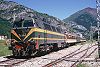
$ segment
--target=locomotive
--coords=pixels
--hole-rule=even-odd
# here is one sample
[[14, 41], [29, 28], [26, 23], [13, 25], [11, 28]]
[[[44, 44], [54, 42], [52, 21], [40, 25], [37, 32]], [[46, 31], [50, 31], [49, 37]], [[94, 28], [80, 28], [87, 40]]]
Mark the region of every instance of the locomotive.
[[66, 34], [66, 31], [62, 28], [65, 27], [62, 23], [60, 26], [59, 26], [57, 22], [47, 22], [37, 18], [31, 18], [29, 19], [25, 19], [22, 21], [15, 21], [13, 25], [13, 27], [11, 31], [11, 44], [9, 48], [11, 50], [12, 50], [13, 57], [14, 56], [29, 56], [37, 54], [38, 52], [42, 52], [45, 51], [45, 52], [58, 49], [59, 48], [63, 48], [69, 46], [69, 44], [74, 44], [78, 42], [81, 42], [82, 39], [80, 37], [70, 34]]

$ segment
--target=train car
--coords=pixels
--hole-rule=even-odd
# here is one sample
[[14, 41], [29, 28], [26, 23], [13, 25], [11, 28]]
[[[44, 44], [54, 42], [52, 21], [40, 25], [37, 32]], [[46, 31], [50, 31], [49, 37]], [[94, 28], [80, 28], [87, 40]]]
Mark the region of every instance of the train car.
[[66, 40], [66, 43], [70, 44], [68, 43], [76, 43], [77, 41], [76, 36], [69, 33], [70, 34], [65, 34], [66, 38], [65, 42]]
[[13, 27], [11, 31], [11, 47], [10, 45], [9, 49], [12, 50], [13, 57], [14, 56], [23, 56], [34, 55], [39, 52], [42, 51], [46, 51], [46, 52], [48, 51], [55, 50], [62, 47], [66, 47], [68, 44], [69, 43], [73, 43], [77, 42], [76, 39], [76, 37], [71, 35], [65, 35], [65, 34], [62, 28], [57, 26], [58, 25], [54, 23], [41, 21], [40, 19], [26, 19], [22, 21], [18, 21], [14, 22]]

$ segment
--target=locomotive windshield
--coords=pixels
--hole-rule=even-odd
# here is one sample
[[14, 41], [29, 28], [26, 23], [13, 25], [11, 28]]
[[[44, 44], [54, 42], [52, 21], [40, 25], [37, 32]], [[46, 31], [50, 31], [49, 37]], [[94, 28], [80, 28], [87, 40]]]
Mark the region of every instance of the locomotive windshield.
[[24, 27], [30, 27], [34, 26], [33, 21], [31, 20], [25, 20], [23, 26]]
[[25, 20], [22, 22], [14, 22], [13, 28], [14, 26], [14, 28], [21, 27], [30, 27], [34, 26], [33, 21], [31, 20]]
[[18, 27], [22, 27], [22, 22], [15, 22], [13, 27], [15, 28]]

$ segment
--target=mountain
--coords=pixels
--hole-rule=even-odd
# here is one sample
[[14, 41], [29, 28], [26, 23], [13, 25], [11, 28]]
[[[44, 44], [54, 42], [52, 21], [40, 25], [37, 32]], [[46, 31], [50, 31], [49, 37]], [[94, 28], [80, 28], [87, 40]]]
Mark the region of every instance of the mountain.
[[86, 8], [81, 10], [73, 14], [67, 18], [66, 17], [63, 21], [67, 23], [73, 28], [75, 29], [73, 30], [75, 30], [82, 33], [87, 35], [87, 32], [88, 34], [91, 26], [91, 24], [93, 28], [95, 28], [97, 24], [96, 15], [97, 17], [96, 10], [97, 9], [88, 7]]
[[71, 23], [73, 26], [72, 22], [75, 24], [84, 26], [86, 29], [89, 29], [91, 24], [94, 26], [96, 26], [96, 18], [97, 14], [96, 13], [96, 9], [94, 8], [87, 7], [89, 8], [86, 8], [77, 12], [73, 14], [67, 18], [66, 18], [62, 21], [68, 22], [66, 23]]
[[8, 20], [12, 20], [12, 19], [14, 15], [19, 18], [23, 18], [30, 15], [33, 16], [35, 16], [41, 18], [46, 17], [44, 18], [50, 17], [55, 18], [53, 16], [49, 16], [49, 15], [44, 13], [40, 13], [36, 11], [35, 11], [32, 9], [19, 4], [12, 1], [10, 1], [0, 0], [0, 17], [1, 17]]
[[[62, 20], [61, 22], [61, 20], [57, 18], [44, 13], [40, 13], [30, 8], [24, 6], [12, 1], [0, 0], [0, 22], [1, 28], [0, 29], [3, 29], [1, 31], [3, 32], [0, 32], [1, 35], [5, 35], [4, 34], [8, 36], [10, 36], [7, 34], [10, 34], [10, 30], [12, 27], [13, 20], [14, 21], [19, 21], [23, 18], [27, 18], [32, 17], [37, 18], [41, 20], [46, 22], [50, 22], [54, 23], [54, 22], [58, 24], [64, 24]], [[6, 30], [8, 33], [5, 34]]]

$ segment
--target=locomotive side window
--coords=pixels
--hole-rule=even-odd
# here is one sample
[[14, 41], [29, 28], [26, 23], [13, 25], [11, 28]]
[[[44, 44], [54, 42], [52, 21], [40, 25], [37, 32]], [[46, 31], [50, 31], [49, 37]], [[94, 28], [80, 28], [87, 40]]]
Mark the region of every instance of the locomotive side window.
[[33, 21], [31, 20], [25, 20], [23, 26], [24, 27], [30, 27], [34, 26], [33, 23]]
[[53, 31], [56, 32], [56, 30], [54, 26], [51, 26]]
[[15, 22], [13, 27], [15, 28], [18, 27], [22, 27], [22, 22]]
[[50, 25], [43, 23], [46, 30], [51, 30], [51, 29]]

